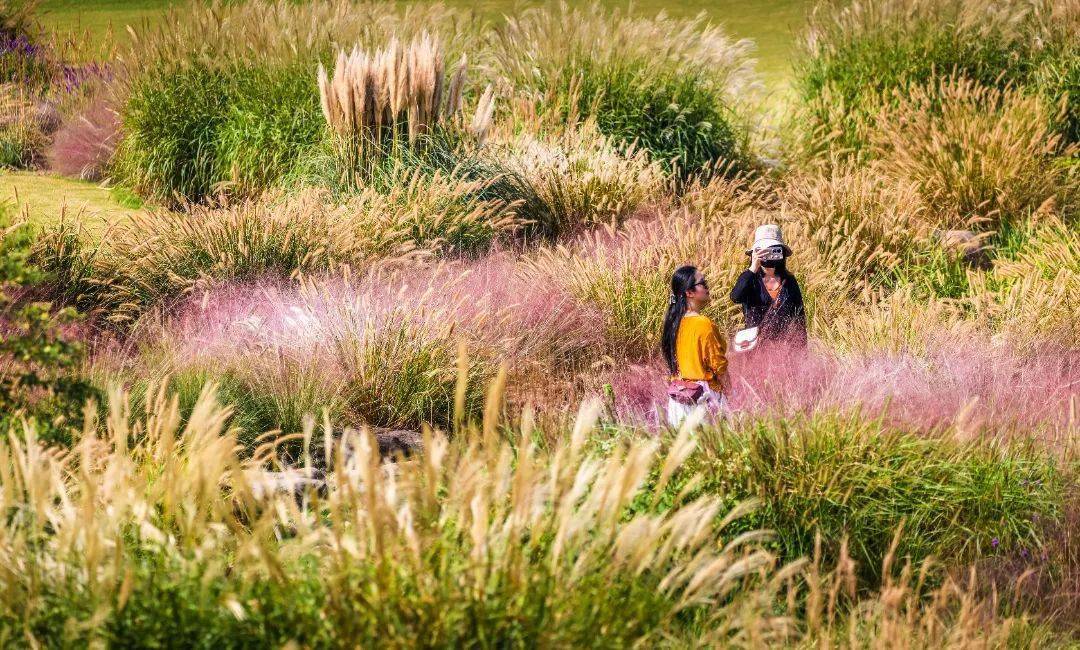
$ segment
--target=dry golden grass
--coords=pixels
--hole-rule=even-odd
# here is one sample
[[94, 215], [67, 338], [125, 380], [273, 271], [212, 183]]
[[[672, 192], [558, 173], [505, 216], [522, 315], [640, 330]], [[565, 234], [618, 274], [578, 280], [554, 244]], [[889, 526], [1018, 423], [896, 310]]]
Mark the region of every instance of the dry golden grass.
[[[426, 174], [401, 168], [394, 173], [397, 181], [386, 193], [369, 187], [340, 203], [323, 190], [309, 190], [286, 196], [271, 196], [220, 207], [190, 205], [182, 212], [162, 210], [134, 215], [131, 220], [118, 225], [106, 236], [94, 263], [100, 301], [110, 319], [128, 323], [146, 310], [189, 294], [231, 282], [291, 277], [419, 259], [435, 255], [470, 254], [487, 250], [499, 238], [511, 236], [520, 226], [512, 205], [479, 198], [482, 182], [458, 180], [455, 174]], [[41, 251], [46, 258], [59, 252]]]
[[782, 220], [786, 236], [798, 244], [798, 255], [793, 260], [804, 273], [809, 293], [825, 292], [835, 298], [861, 295], [870, 290], [887, 272], [908, 259], [913, 251], [924, 244], [930, 230], [926, 206], [913, 184], [891, 180], [874, 171], [834, 164], [828, 171], [792, 176], [780, 191]]
[[1026, 218], [1046, 202], [1066, 197], [1070, 180], [1066, 169], [1053, 158], [1075, 156], [1078, 147], [1063, 145], [1062, 136], [1051, 129], [1053, 109], [1037, 97], [1018, 90], [1002, 90], [984, 87], [971, 80], [946, 78], [926, 87], [913, 88], [897, 94], [895, 105], [881, 110], [872, 137], [877, 169], [898, 181], [915, 183], [935, 221], [944, 227], [996, 229], [1003, 223], [1014, 223]]
[[[262, 472], [274, 459], [276, 442], [269, 442], [248, 459], [238, 457], [236, 432], [228, 427], [229, 409], [219, 406], [207, 389], [182, 425], [175, 397], [151, 390], [144, 415], [134, 417], [122, 392], [111, 392], [107, 421], [99, 423], [90, 409], [81, 437], [69, 453], [43, 449], [29, 426], [24, 435], [0, 443], [0, 504], [13, 513], [0, 529], [0, 589], [4, 618], [34, 619], [40, 599], [76, 587], [101, 606], [94, 612], [70, 612], [66, 630], [25, 628], [19, 633], [94, 640], [110, 620], [121, 617], [128, 597], [141, 592], [139, 558], [160, 558], [178, 575], [237, 586], [249, 580], [284, 586], [299, 578], [312, 579], [331, 596], [310, 615], [327, 618], [333, 634], [351, 642], [377, 634], [379, 644], [395, 645], [422, 631], [427, 638], [457, 638], [457, 619], [490, 595], [524, 599], [505, 601], [544, 641], [567, 640], [579, 615], [578, 588], [598, 595], [597, 587], [648, 581], [664, 606], [649, 628], [617, 624], [618, 610], [598, 614], [617, 627], [591, 632], [629, 639], [659, 639], [683, 610], [705, 611], [707, 626], [718, 638], [769, 640], [787, 630], [787, 621], [768, 612], [769, 594], [800, 568], [795, 565], [767, 581], [775, 559], [755, 546], [761, 534], [719, 538], [725, 524], [747, 510], [738, 507], [720, 522], [720, 502], [710, 497], [686, 501], [662, 514], [622, 515], [641, 492], [651, 469], [659, 472], [661, 490], [695, 445], [687, 427], [664, 458], [653, 441], [641, 441], [607, 457], [591, 457], [584, 446], [601, 410], [597, 403], [583, 404], [571, 434], [547, 454], [537, 450], [527, 421], [506, 441], [498, 435], [493, 417], [460, 434], [456, 444], [439, 432], [425, 432], [425, 453], [413, 462], [382, 466], [372, 436], [354, 430], [324, 445], [330, 476], [325, 494], [310, 493], [305, 501], [266, 489]], [[411, 625], [394, 624], [390, 612], [410, 607], [400, 600], [436, 604]], [[216, 605], [242, 619], [258, 614], [257, 604], [236, 595]], [[301, 436], [305, 444], [322, 435], [311, 421]], [[363, 608], [353, 609], [351, 598], [362, 598]]]
[[550, 214], [555, 232], [569, 234], [600, 225], [619, 225], [640, 209], [663, 202], [668, 182], [659, 164], [650, 161], [645, 151], [631, 147], [625, 150], [616, 146], [597, 132], [594, 125], [586, 123], [579, 126], [565, 128], [561, 134], [544, 138], [525, 133], [516, 135], [497, 146], [497, 155], [509, 169], [521, 175], [534, 189]]

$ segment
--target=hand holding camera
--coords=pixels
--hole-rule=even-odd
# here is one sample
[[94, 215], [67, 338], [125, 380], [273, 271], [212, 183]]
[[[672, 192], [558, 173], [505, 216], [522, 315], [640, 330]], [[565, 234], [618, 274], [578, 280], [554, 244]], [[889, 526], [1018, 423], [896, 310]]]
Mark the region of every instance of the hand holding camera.
[[756, 273], [760, 270], [764, 262], [772, 262], [784, 259], [783, 248], [780, 246], [768, 246], [770, 247], [756, 248], [751, 251], [751, 261], [750, 270]]

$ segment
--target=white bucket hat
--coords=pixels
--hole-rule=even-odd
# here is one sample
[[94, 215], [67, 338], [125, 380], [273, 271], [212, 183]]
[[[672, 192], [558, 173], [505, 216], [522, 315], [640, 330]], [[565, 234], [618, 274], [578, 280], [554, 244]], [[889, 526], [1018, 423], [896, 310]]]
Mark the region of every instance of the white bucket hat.
[[754, 242], [751, 248], [746, 250], [746, 254], [750, 255], [754, 249], [767, 248], [773, 246], [781, 246], [785, 257], [792, 255], [792, 251], [783, 241], [781, 230], [779, 226], [774, 224], [765, 224], [756, 228], [754, 236]]

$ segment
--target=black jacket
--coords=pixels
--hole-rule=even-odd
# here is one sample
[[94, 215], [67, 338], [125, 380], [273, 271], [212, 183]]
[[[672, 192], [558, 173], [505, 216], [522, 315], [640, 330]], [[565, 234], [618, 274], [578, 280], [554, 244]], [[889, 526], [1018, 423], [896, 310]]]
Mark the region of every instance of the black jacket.
[[795, 277], [789, 273], [783, 274], [781, 287], [775, 306], [763, 282], [763, 272], [755, 273], [747, 269], [739, 276], [731, 293], [732, 302], [742, 305], [746, 328], [759, 327], [759, 337], [763, 340], [773, 341], [782, 340], [794, 345], [805, 346], [807, 338], [805, 310], [801, 291]]

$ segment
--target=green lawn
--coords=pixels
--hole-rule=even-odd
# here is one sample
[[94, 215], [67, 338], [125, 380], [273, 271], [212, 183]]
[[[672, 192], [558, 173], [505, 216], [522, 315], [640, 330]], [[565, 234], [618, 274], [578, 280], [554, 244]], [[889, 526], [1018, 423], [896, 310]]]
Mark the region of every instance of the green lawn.
[[39, 173], [27, 172], [11, 172], [0, 170], [0, 202], [15, 205], [18, 214], [26, 214], [32, 222], [45, 226], [56, 223], [62, 218], [78, 218], [90, 234], [99, 235], [111, 225], [130, 217], [136, 211], [122, 206], [112, 197], [110, 190], [92, 183]]

